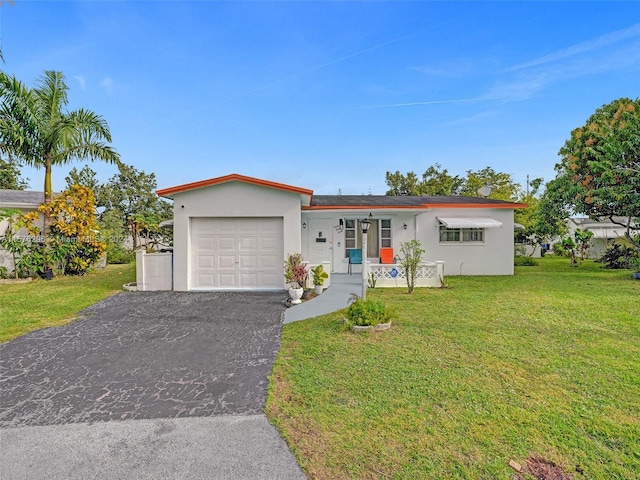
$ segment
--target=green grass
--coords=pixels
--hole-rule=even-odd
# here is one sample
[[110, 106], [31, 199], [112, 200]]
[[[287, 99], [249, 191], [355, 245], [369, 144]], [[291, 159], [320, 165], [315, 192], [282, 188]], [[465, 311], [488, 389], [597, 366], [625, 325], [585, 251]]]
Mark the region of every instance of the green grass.
[[449, 277], [450, 289], [419, 289], [411, 296], [399, 289], [370, 289], [368, 296], [385, 301], [398, 312], [392, 329], [385, 333], [358, 335], [344, 330], [338, 313], [284, 326], [282, 346], [273, 369], [266, 410], [310, 478], [421, 478], [510, 479], [515, 472], [507, 464], [512, 459], [525, 466], [527, 458], [536, 453], [578, 478], [603, 479], [640, 479], [640, 282], [631, 279], [630, 271], [608, 271], [589, 261], [574, 269], [565, 258], [540, 258], [539, 266], [517, 267], [514, 277]]
[[0, 342], [5, 342], [33, 330], [65, 324], [74, 319], [78, 312], [96, 302], [122, 289], [123, 284], [135, 281], [135, 263], [123, 265], [109, 265], [106, 270], [93, 272], [83, 276], [54, 277], [52, 281], [37, 280], [27, 283], [0, 285]]

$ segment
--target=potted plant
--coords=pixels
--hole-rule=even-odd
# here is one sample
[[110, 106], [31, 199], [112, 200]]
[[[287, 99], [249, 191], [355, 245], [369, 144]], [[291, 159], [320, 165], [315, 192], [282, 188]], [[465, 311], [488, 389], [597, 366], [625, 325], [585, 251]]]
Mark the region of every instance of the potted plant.
[[306, 282], [307, 273], [306, 268], [303, 263], [303, 259], [300, 253], [288, 254], [284, 267], [284, 274], [286, 282], [290, 285], [289, 291], [289, 295], [291, 299], [291, 304], [295, 305], [301, 303], [301, 299], [304, 291], [303, 288]]
[[314, 285], [314, 292], [318, 295], [322, 293], [324, 286], [323, 288], [324, 281], [328, 278], [328, 274], [324, 270], [322, 264], [318, 264], [315, 268], [311, 269], [312, 276], [312, 280]]
[[382, 301], [372, 299], [364, 300], [358, 298], [347, 307], [346, 320], [350, 325], [350, 329], [355, 332], [361, 332], [382, 331], [391, 328], [391, 311]]

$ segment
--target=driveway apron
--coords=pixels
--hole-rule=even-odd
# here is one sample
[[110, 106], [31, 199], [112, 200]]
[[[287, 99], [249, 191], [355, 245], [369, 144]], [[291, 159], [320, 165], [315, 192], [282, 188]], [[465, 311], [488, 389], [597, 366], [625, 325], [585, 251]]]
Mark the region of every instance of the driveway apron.
[[[275, 473], [284, 478], [304, 478], [285, 445], [263, 416], [269, 375], [280, 344], [283, 293], [269, 292], [235, 293], [138, 292], [117, 294], [85, 310], [81, 319], [64, 326], [35, 331], [0, 346], [0, 420], [2, 447], [0, 476], [30, 474], [37, 479], [38, 465], [33, 470], [21, 471], [19, 449], [11, 450], [12, 446], [42, 448], [37, 439], [50, 439], [50, 454], [66, 440], [72, 444], [82, 438], [102, 439], [101, 445], [86, 454], [83, 462], [74, 464], [92, 468], [85, 458], [95, 453], [95, 459], [111, 457], [104, 450], [105, 441], [159, 435], [167, 438], [166, 432], [173, 432], [174, 453], [201, 443], [208, 432], [219, 444], [222, 438], [229, 438], [232, 445], [248, 448], [246, 462], [261, 462], [253, 454], [269, 456], [269, 452], [253, 452], [243, 438], [275, 436], [273, 446], [283, 457], [283, 463], [269, 464], [273, 477], [265, 469], [247, 469], [235, 454], [235, 463], [224, 464], [225, 449], [209, 450], [200, 466], [202, 475], [195, 478], [253, 477], [251, 472], [261, 472], [254, 478], [276, 478]], [[64, 461], [60, 463], [60, 478], [83, 478], [74, 476]], [[130, 451], [133, 457], [147, 458], [154, 449], [148, 445], [137, 453]], [[115, 478], [119, 475], [103, 475], [80, 468], [77, 472], [97, 478]], [[50, 467], [56, 463], [52, 454], [48, 465], [41, 465], [43, 473], [55, 477]], [[121, 470], [126, 477], [134, 466]], [[142, 419], [156, 423], [127, 422]], [[174, 472], [168, 478], [184, 478]], [[237, 416], [244, 416], [246, 421], [238, 423]], [[138, 477], [150, 470], [137, 471]], [[160, 469], [153, 477], [162, 478]], [[219, 477], [207, 465], [218, 470]], [[199, 439], [186, 438], [197, 434]]]

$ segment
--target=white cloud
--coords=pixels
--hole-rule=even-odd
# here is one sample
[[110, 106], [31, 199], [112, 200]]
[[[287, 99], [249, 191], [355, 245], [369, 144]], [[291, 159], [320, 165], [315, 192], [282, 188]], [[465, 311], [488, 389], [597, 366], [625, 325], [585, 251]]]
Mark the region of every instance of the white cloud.
[[78, 76], [74, 76], [73, 78], [78, 81], [79, 84], [81, 89], [84, 90], [85, 90], [86, 85], [86, 81], [84, 77], [85, 76], [79, 75]]
[[511, 67], [508, 71], [518, 70], [543, 65], [590, 52], [594, 50], [640, 36], [640, 22], [628, 28], [611, 32], [591, 40], [579, 43], [538, 58]]
[[103, 88], [109, 93], [111, 93], [114, 83], [113, 79], [112, 78], [107, 76], [104, 79], [100, 81], [99, 86]]

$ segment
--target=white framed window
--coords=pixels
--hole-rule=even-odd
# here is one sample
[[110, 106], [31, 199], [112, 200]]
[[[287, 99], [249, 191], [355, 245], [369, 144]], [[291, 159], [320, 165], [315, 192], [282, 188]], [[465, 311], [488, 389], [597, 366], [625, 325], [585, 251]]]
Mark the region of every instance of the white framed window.
[[[390, 219], [371, 219], [371, 223], [368, 234], [367, 243], [367, 257], [372, 258], [379, 257], [379, 248], [392, 248], [392, 232]], [[345, 230], [345, 257], [349, 258], [349, 250], [362, 248], [362, 233], [359, 220], [355, 219], [344, 219]]]
[[445, 226], [440, 226], [439, 235], [439, 239], [440, 243], [484, 243], [484, 228], [448, 228]]

